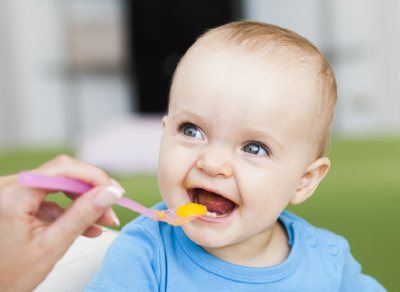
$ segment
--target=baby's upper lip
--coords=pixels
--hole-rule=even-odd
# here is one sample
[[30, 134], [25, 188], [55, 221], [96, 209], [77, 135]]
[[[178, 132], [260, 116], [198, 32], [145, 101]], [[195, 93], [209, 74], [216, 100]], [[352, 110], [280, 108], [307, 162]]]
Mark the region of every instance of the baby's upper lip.
[[217, 189], [210, 188], [205, 186], [206, 185], [198, 184], [191, 184], [186, 186], [186, 189], [188, 193], [191, 197], [190, 199], [193, 201], [193, 194], [190, 194], [189, 190], [202, 189], [206, 191], [214, 193], [223, 197], [231, 201], [237, 205], [237, 204], [235, 201], [223, 194], [223, 192], [222, 192]]

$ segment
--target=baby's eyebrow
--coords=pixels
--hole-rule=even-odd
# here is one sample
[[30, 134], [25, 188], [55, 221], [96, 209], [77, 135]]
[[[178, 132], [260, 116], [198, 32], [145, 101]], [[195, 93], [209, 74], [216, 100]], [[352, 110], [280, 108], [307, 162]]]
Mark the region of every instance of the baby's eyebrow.
[[202, 116], [195, 113], [184, 111], [176, 113], [172, 116], [172, 120], [177, 120], [184, 118], [200, 120], [205, 119]]

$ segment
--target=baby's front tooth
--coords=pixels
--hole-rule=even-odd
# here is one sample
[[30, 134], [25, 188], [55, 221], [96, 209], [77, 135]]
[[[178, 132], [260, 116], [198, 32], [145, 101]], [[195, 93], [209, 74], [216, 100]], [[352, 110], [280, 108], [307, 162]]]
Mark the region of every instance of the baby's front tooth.
[[207, 212], [206, 215], [210, 217], [215, 217], [213, 218], [217, 217], [217, 214], [213, 212]]

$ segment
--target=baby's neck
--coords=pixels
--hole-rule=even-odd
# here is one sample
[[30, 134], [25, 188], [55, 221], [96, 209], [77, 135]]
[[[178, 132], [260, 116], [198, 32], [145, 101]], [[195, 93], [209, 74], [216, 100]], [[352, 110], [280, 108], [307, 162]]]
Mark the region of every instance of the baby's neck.
[[258, 244], [251, 244], [254, 243], [250, 240], [236, 244], [219, 248], [209, 248], [203, 247], [204, 250], [218, 258], [227, 262], [243, 266], [252, 267], [270, 267], [282, 263], [288, 256], [290, 251], [290, 247], [288, 243], [288, 236], [285, 227], [278, 221], [269, 231], [259, 235], [265, 237], [262, 245]]

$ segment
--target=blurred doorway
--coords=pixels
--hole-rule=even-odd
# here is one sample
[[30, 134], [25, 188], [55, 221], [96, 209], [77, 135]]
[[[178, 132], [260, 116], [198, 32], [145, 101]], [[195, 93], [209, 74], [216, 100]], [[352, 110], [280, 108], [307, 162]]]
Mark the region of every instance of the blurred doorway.
[[197, 37], [207, 29], [235, 20], [242, 16], [241, 0], [177, 0], [171, 1], [149, 0], [135, 0], [133, 1], [125, 1], [127, 14], [128, 46], [128, 52], [130, 56], [129, 67], [132, 80], [136, 80], [137, 93], [132, 95], [132, 104], [136, 104], [136, 109], [141, 113], [151, 113], [160, 114], [166, 111], [170, 81], [178, 61]]

